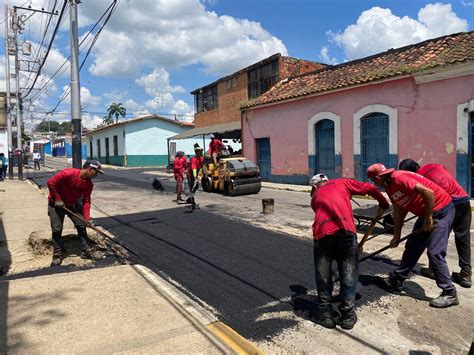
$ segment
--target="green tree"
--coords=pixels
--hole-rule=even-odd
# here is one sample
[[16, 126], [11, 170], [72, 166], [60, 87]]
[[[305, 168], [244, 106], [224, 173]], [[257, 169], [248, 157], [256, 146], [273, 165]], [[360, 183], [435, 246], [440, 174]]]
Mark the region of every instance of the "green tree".
[[124, 118], [126, 115], [126, 110], [123, 106], [122, 103], [112, 103], [107, 110], [108, 116], [110, 118], [116, 117], [115, 118], [115, 123], [119, 123], [118, 122], [120, 116]]

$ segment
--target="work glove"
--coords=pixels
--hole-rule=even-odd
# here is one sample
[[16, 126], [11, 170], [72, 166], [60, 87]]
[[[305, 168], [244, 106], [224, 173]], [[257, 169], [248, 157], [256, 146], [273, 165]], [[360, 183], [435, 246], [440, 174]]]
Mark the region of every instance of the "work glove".
[[54, 207], [59, 208], [63, 208], [64, 206], [64, 202], [62, 201], [55, 201], [54, 203]]

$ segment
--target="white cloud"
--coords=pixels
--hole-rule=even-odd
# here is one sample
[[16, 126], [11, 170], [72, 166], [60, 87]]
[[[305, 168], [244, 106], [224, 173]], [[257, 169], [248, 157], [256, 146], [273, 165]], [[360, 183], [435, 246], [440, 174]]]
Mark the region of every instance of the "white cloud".
[[89, 113], [83, 113], [81, 119], [82, 117], [82, 126], [89, 129], [93, 129], [97, 127], [97, 125], [98, 125], [103, 122], [103, 118], [98, 116], [99, 115], [92, 115]]
[[148, 94], [152, 96], [165, 92], [170, 93], [182, 93], [186, 92], [184, 88], [180, 86], [174, 86], [170, 85], [170, 77], [168, 72], [163, 68], [158, 68], [153, 70], [150, 74], [143, 76], [135, 80], [136, 84], [143, 87]]
[[330, 57], [329, 53], [329, 49], [328, 46], [324, 46], [321, 50], [319, 56], [322, 62], [328, 64], [333, 64], [331, 65], [338, 64], [338, 63], [337, 59], [334, 57]]
[[[121, 2], [98, 41], [93, 52], [94, 61], [89, 69], [92, 74], [100, 76], [110, 76], [120, 74], [130, 75], [138, 73], [143, 66], [158, 68], [179, 67], [202, 62], [206, 71], [213, 74], [226, 74], [278, 52], [286, 55], [287, 51], [282, 41], [272, 35], [257, 22], [225, 16], [219, 16], [215, 13], [206, 10], [204, 5], [197, 0], [179, 1], [153, 0]], [[85, 24], [90, 23], [102, 13], [106, 6], [103, 2], [85, 2], [79, 7]]]
[[336, 33], [328, 32], [329, 38], [341, 46], [343, 49], [347, 58], [352, 59], [363, 57], [384, 51], [390, 48], [394, 48], [422, 41], [428, 39], [452, 33], [466, 31], [468, 30], [468, 22], [460, 18], [453, 12], [450, 4], [434, 3], [436, 4], [429, 4], [419, 10], [418, 15], [418, 19], [414, 19], [407, 16], [399, 17], [393, 14], [390, 9], [386, 9], [378, 7], [374, 7], [362, 13], [355, 24], [349, 25], [343, 32]]
[[464, 1], [462, 0], [461, 2], [462, 6], [469, 7], [474, 7], [474, 1]]
[[[81, 86], [80, 90], [81, 102], [81, 106], [83, 110], [87, 110], [91, 108], [98, 107], [98, 106], [101, 102], [101, 98], [98, 96], [93, 96], [89, 89], [85, 86]], [[70, 93], [69, 93], [66, 98], [63, 102], [66, 104], [71, 102], [70, 99]], [[68, 89], [69, 91], [69, 86], [64, 86], [63, 89], [63, 95]]]

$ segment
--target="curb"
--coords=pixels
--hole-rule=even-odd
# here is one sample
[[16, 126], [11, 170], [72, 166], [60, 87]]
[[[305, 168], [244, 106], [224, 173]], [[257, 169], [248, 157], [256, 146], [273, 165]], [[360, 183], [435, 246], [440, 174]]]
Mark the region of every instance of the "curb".
[[213, 315], [157, 274], [148, 268], [142, 265], [135, 264], [130, 266], [139, 274], [154, 288], [189, 319], [212, 341], [222, 350], [228, 354], [229, 349], [238, 354], [264, 354], [253, 344], [244, 338], [234, 330], [225, 324], [221, 322]]

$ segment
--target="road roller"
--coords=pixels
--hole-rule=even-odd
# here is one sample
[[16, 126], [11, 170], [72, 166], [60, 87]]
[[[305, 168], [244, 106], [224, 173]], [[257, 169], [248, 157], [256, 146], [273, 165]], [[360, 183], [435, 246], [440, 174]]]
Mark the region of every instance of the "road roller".
[[242, 157], [228, 157], [219, 159], [217, 166], [214, 165], [212, 158], [206, 157], [203, 168], [203, 174], [201, 182], [203, 190], [207, 192], [217, 192], [224, 193], [231, 196], [250, 194], [257, 194], [261, 189], [261, 179], [258, 166], [249, 159]]

